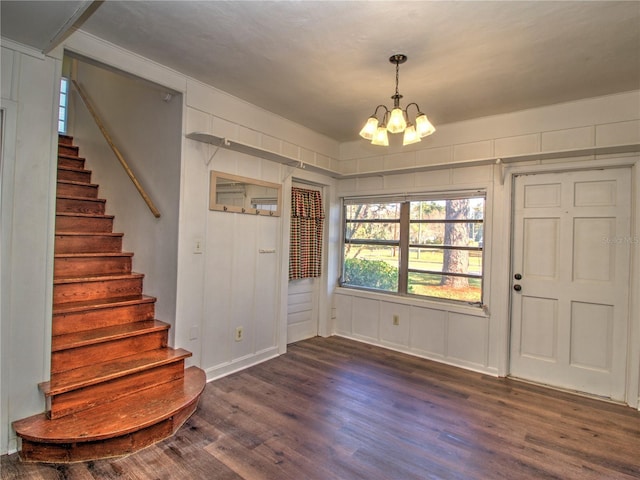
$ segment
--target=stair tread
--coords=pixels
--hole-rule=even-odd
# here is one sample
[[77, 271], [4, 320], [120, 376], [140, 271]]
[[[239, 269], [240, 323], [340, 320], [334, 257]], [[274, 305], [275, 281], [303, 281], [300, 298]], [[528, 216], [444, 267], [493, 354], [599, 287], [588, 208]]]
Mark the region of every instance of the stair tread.
[[99, 184], [90, 183], [71, 180], [62, 179], [58, 179], [57, 182], [58, 183], [73, 185], [84, 186], [96, 187], [97, 189], [99, 186]]
[[[78, 155], [74, 155], [69, 153], [60, 153], [59, 151], [58, 156], [59, 157], [61, 157], [73, 159], [77, 159], [86, 160], [86, 158]], [[67, 147], [75, 147], [72, 145], [64, 145]]]
[[69, 212], [56, 212], [56, 216], [72, 217], [87, 218], [98, 218], [113, 219], [116, 217], [113, 215], [103, 214], [91, 213]]
[[53, 256], [56, 258], [83, 258], [106, 257], [131, 257], [135, 254], [132, 252], [93, 252], [91, 253], [57, 253]]
[[136, 322], [82, 331], [60, 335], [53, 337], [51, 351], [55, 352], [119, 339], [126, 338], [169, 329], [170, 325], [164, 322], [157, 320], [145, 320]]
[[95, 236], [122, 237], [124, 236], [124, 233], [118, 232], [83, 232], [63, 231], [61, 232], [56, 232], [56, 236]]
[[106, 203], [106, 199], [88, 197], [64, 195], [57, 195], [56, 198], [59, 199], [73, 200], [84, 201], [89, 201], [99, 203]]
[[52, 373], [50, 381], [41, 383], [40, 388], [46, 396], [52, 396], [108, 381], [177, 361], [190, 357], [192, 353], [182, 349], [165, 348], [141, 352], [136, 354], [62, 372]]
[[[57, 170], [71, 171], [85, 173], [92, 173], [92, 171], [87, 169], [74, 167], [63, 165], [58, 165]], [[80, 157], [71, 156], [71, 158], [78, 158]]]
[[72, 302], [53, 306], [53, 314], [55, 315], [92, 310], [103, 308], [108, 308], [132, 305], [144, 303], [155, 303], [156, 299], [155, 297], [144, 295], [131, 297], [118, 297], [87, 301], [77, 302]]
[[56, 285], [76, 283], [121, 280], [119, 279], [126, 280], [144, 278], [144, 274], [140, 273], [132, 272], [131, 273], [103, 274], [92, 276], [84, 276], [80, 277], [76, 276], [63, 276], [54, 278], [53, 284]]
[[102, 440], [124, 435], [158, 423], [169, 418], [197, 400], [206, 385], [206, 374], [198, 367], [190, 367], [185, 370], [184, 378], [143, 390], [102, 405], [53, 420], [47, 418], [46, 414], [39, 414], [13, 423], [14, 428], [22, 438], [36, 442], [64, 443]]

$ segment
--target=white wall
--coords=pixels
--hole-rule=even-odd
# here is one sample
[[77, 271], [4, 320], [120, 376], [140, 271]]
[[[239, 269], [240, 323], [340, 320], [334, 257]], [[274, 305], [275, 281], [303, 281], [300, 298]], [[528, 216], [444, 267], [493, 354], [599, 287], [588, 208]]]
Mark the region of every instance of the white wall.
[[[307, 175], [292, 167], [230, 151], [192, 140], [186, 140], [183, 159], [180, 243], [178, 303], [179, 317], [190, 320], [177, 329], [176, 341], [194, 353], [192, 361], [204, 368], [210, 380], [284, 352], [286, 348], [286, 312], [286, 305], [288, 261], [289, 197], [292, 175]], [[184, 133], [203, 132], [239, 140], [251, 145], [296, 158], [305, 158], [305, 162], [327, 166], [336, 160], [310, 148], [321, 150], [326, 147], [324, 138], [318, 137], [308, 148], [295, 143], [299, 127], [286, 122], [278, 122], [280, 128], [272, 129], [275, 117], [261, 124], [255, 123], [265, 113], [257, 110], [246, 119], [244, 124], [226, 120], [238, 106], [248, 110], [247, 105], [234, 105], [219, 101], [219, 93], [197, 82], [188, 81]], [[209, 174], [213, 170], [283, 184], [282, 217], [254, 216], [208, 210], [209, 194]], [[320, 313], [325, 332], [329, 331], [330, 308], [323, 308]], [[319, 183], [333, 186], [334, 180], [318, 175], [310, 175]], [[244, 340], [236, 342], [234, 337], [237, 326], [244, 329]], [[199, 254], [192, 252], [196, 241], [203, 241], [204, 252]], [[328, 298], [328, 289], [324, 288], [324, 299]], [[328, 286], [328, 274], [323, 285]], [[255, 122], [247, 127], [248, 120]], [[330, 299], [323, 304], [330, 306]]]
[[[156, 297], [156, 318], [174, 325], [176, 309], [177, 254], [179, 211], [182, 118], [182, 95], [175, 93], [169, 101], [162, 99], [170, 90], [145, 81], [78, 60], [76, 72], [77, 79], [89, 98], [109, 134], [162, 216], [155, 218], [116, 157], [76, 92], [71, 86], [73, 108], [69, 133], [74, 136], [74, 143], [80, 147], [80, 155], [87, 159], [85, 167], [92, 171], [92, 182], [99, 184], [99, 198], [106, 198], [106, 213], [115, 215], [114, 232], [123, 232], [123, 251], [134, 252], [133, 271], [145, 274], [143, 289], [145, 294]], [[170, 342], [174, 332], [170, 329]]]
[[53, 236], [57, 143], [53, 133], [57, 127], [57, 83], [62, 61], [40, 55], [30, 50], [3, 40], [1, 55], [2, 108], [7, 114], [3, 141], [2, 166], [1, 245], [2, 249], [1, 306], [1, 358], [2, 366], [0, 386], [1, 430], [0, 453], [16, 449], [16, 441], [10, 427], [11, 421], [42, 410], [44, 402], [36, 384], [49, 378], [51, 330], [51, 302], [53, 262]]

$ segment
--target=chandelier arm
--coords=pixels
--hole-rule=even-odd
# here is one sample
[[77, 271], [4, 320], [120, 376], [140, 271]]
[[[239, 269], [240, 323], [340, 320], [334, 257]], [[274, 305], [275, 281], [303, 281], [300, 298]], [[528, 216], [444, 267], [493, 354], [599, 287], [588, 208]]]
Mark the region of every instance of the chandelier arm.
[[383, 119], [383, 123], [386, 118], [389, 112], [388, 108], [385, 105], [381, 104], [377, 106], [372, 116], [377, 118], [378, 112], [378, 110], [381, 106], [385, 111], [385, 113]]
[[414, 102], [412, 102], [408, 104], [404, 110], [406, 115], [408, 115], [408, 110], [411, 105], [415, 105], [416, 108], [418, 113], [416, 114], [418, 115], [422, 114], [421, 110], [418, 104]]

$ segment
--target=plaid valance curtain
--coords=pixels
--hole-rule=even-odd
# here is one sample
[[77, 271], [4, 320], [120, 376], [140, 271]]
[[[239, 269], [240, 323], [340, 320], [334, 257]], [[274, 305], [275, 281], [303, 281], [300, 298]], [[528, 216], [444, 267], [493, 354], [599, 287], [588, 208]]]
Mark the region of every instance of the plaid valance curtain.
[[292, 186], [290, 249], [289, 266], [289, 279], [296, 279], [312, 277], [319, 277], [321, 273], [321, 259], [322, 235], [324, 215], [320, 191], [304, 189]]

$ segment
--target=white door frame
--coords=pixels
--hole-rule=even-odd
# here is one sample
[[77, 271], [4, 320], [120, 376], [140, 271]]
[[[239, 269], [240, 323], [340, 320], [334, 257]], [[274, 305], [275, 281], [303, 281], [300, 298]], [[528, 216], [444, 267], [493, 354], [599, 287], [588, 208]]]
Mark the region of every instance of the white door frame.
[[502, 219], [500, 226], [503, 232], [501, 245], [494, 246], [509, 254], [504, 256], [498, 269], [502, 272], [494, 277], [492, 296], [497, 304], [494, 315], [502, 312], [503, 321], [500, 326], [502, 347], [498, 358], [498, 372], [500, 376], [508, 376], [510, 372], [511, 286], [512, 268], [511, 264], [513, 235], [513, 180], [515, 175], [538, 173], [561, 173], [570, 171], [589, 170], [607, 168], [631, 167], [632, 183], [631, 188], [632, 216], [631, 235], [628, 240], [632, 242], [631, 255], [629, 308], [627, 354], [626, 395], [625, 403], [640, 410], [640, 209], [637, 204], [640, 196], [640, 156], [633, 156], [581, 161], [573, 161], [523, 166], [495, 166], [496, 186], [501, 184], [503, 190]]
[[331, 220], [335, 202], [334, 198], [335, 186], [330, 179], [324, 176], [301, 170], [295, 170], [287, 175], [282, 182], [282, 193], [283, 197], [282, 208], [282, 247], [280, 279], [279, 324], [277, 341], [279, 354], [287, 353], [287, 319], [289, 272], [289, 248], [291, 221], [291, 190], [293, 182], [305, 184], [321, 189], [325, 214], [325, 219], [323, 229], [322, 274], [318, 279], [320, 283], [318, 294], [318, 335], [325, 337], [330, 335], [332, 330], [331, 319], [331, 300], [336, 281], [328, 272], [332, 270], [334, 254], [329, 241]]

